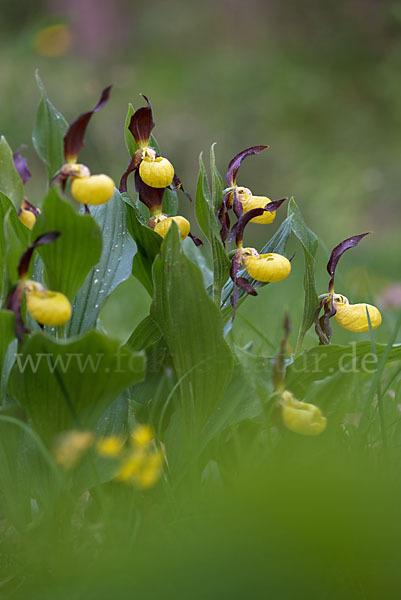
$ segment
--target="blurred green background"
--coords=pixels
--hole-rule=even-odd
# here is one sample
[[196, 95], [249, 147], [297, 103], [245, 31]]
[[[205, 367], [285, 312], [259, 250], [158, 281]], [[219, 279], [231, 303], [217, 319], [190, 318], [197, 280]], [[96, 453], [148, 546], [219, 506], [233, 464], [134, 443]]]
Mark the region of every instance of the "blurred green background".
[[[24, 143], [34, 177], [26, 187], [30, 201], [39, 205], [45, 191], [45, 172], [32, 147], [31, 133], [39, 96], [33, 76], [37, 67], [52, 101], [69, 121], [95, 104], [102, 86], [115, 84], [110, 103], [92, 122], [81, 158], [95, 172], [107, 172], [118, 181], [129, 159], [122, 134], [128, 101], [138, 107], [142, 91], [153, 102], [157, 140], [193, 196], [195, 191], [199, 151], [208, 152], [211, 143], [215, 142], [219, 168], [223, 174], [231, 157], [245, 146], [269, 143], [270, 149], [260, 156], [247, 159], [241, 169], [239, 183], [273, 199], [294, 195], [309, 225], [321, 239], [317, 279], [321, 293], [327, 289], [326, 251], [348, 236], [368, 230], [376, 232], [341, 261], [337, 286], [352, 302], [373, 301], [388, 309], [377, 338], [386, 340], [394, 322], [394, 309], [401, 305], [398, 240], [401, 211], [399, 192], [400, 131], [401, 3], [394, 1], [355, 0], [324, 3], [314, 0], [289, 1], [269, 0], [226, 0], [195, 3], [178, 0], [145, 2], [94, 0], [40, 0], [36, 2], [3, 0], [0, 24], [1, 130], [14, 150]], [[302, 251], [294, 245], [293, 275], [287, 281], [262, 291], [257, 300], [248, 300], [240, 312], [260, 329], [261, 318], [278, 306], [292, 309], [295, 330], [303, 305], [302, 275], [303, 263]], [[130, 280], [118, 291], [103, 313], [103, 322], [111, 334], [124, 338], [146, 312], [150, 300], [137, 282]], [[260, 247], [276, 229], [254, 225], [249, 228], [244, 243]], [[255, 336], [255, 332], [239, 318], [234, 333], [242, 343]], [[278, 338], [281, 322], [274, 318], [273, 332], [267, 320], [263, 321], [274, 341]], [[349, 341], [355, 337], [335, 327], [335, 341]], [[192, 215], [183, 196], [183, 213]], [[46, 29], [54, 25], [66, 26], [57, 30]]]

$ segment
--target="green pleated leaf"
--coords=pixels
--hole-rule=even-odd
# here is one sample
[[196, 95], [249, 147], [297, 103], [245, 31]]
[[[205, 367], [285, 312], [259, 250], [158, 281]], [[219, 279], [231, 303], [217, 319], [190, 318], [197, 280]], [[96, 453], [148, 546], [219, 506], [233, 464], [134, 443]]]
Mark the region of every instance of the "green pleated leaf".
[[[341, 372], [345, 375], [351, 373], [370, 375], [374, 374], [379, 360], [387, 348], [387, 344], [376, 344], [377, 359], [372, 352], [371, 341], [352, 342], [346, 346], [336, 345], [318, 346], [302, 354], [286, 370], [286, 386], [302, 399], [307, 392], [309, 387], [314, 381], [321, 380], [336, 373]], [[391, 347], [386, 358], [387, 362], [401, 360], [401, 343]]]
[[145, 362], [143, 354], [135, 353], [96, 331], [91, 331], [69, 342], [57, 341], [41, 332], [32, 335], [17, 358], [13, 371], [10, 391], [13, 396], [25, 410], [33, 426], [47, 443], [59, 432], [74, 428], [94, 428], [104, 412], [119, 396], [125, 389], [141, 380], [144, 374]]
[[[213, 268], [213, 286], [212, 291], [215, 304], [220, 305], [221, 292], [229, 274], [230, 262], [220, 237], [219, 228], [217, 221], [203, 160], [201, 154], [199, 160], [200, 168], [198, 178], [195, 206], [196, 217], [200, 227], [207, 238], [210, 244], [212, 252]], [[213, 193], [216, 198], [219, 193], [216, 188], [217, 172], [211, 175], [214, 181]]]
[[150, 315], [146, 317], [140, 322], [126, 343], [129, 348], [135, 351], [143, 350], [158, 340], [161, 336], [160, 328]]
[[173, 222], [162, 244], [161, 253], [155, 260], [153, 272], [154, 276], [155, 294], [151, 309], [151, 316], [158, 324], [170, 351], [177, 377], [180, 382], [182, 405], [187, 417], [194, 416], [200, 426], [220, 401], [223, 392], [231, 376], [233, 361], [232, 353], [223, 338], [223, 324], [219, 310], [205, 291], [201, 272], [197, 266], [184, 255], [177, 227]]
[[137, 208], [128, 197], [124, 194], [122, 196], [126, 203], [127, 209], [127, 223], [129, 231], [137, 246], [137, 252], [133, 260], [132, 273], [144, 286], [150, 295], [153, 296], [152, 266], [156, 255], [158, 254], [162, 240], [161, 236], [148, 227], [145, 221]]
[[10, 369], [10, 358], [6, 355], [11, 343], [15, 340], [15, 317], [13, 312], [8, 310], [0, 310], [0, 403], [3, 404], [5, 397], [5, 390], [7, 385], [7, 381]]
[[14, 165], [13, 158], [13, 153], [4, 136], [0, 136], [0, 191], [10, 199], [17, 210], [19, 210], [24, 197], [23, 183]]
[[299, 332], [297, 344], [297, 351], [300, 351], [305, 334], [313, 324], [314, 320], [314, 314], [319, 303], [315, 285], [315, 257], [318, 246], [318, 238], [305, 224], [300, 211], [293, 198], [291, 198], [289, 203], [288, 212], [288, 216], [292, 218], [291, 225], [292, 231], [301, 244], [304, 252], [305, 270], [304, 282], [305, 296], [304, 309], [302, 321]]
[[3, 295], [7, 295], [9, 284], [15, 284], [18, 280], [18, 265], [21, 257], [29, 244], [29, 239], [30, 231], [18, 218], [17, 213], [10, 200], [2, 194], [0, 194], [0, 216], [4, 215], [0, 235], [0, 250], [2, 258], [2, 264], [7, 267], [3, 269]]
[[73, 304], [73, 311], [71, 319], [66, 328], [70, 336], [82, 333], [96, 326], [98, 316], [105, 301], [121, 282], [126, 280], [131, 274], [133, 257], [136, 251], [136, 246], [127, 228], [127, 210], [119, 192], [115, 190], [113, 198], [106, 204], [99, 206], [91, 207], [91, 215], [101, 231], [103, 243], [101, 256], [99, 261], [89, 272], [83, 285], [75, 297]]
[[0, 192], [0, 263], [2, 267], [0, 274], [0, 306], [3, 305], [7, 297], [11, 283], [15, 283], [17, 279], [17, 270], [18, 262], [28, 243], [29, 230], [21, 222], [18, 218], [17, 213], [10, 199], [4, 194]]
[[68, 124], [64, 117], [54, 106], [50, 101], [38, 73], [36, 73], [36, 81], [41, 93], [41, 100], [37, 111], [35, 124], [32, 136], [33, 144], [37, 153], [41, 159], [46, 164], [49, 180], [52, 180], [57, 172], [65, 162], [64, 157], [63, 138], [68, 128]]
[[41, 246], [38, 251], [43, 261], [45, 270], [44, 272], [46, 285], [52, 290], [64, 293], [72, 301], [86, 278], [90, 269], [98, 263], [101, 255], [102, 247], [102, 237], [98, 226], [91, 215], [78, 215], [69, 204], [60, 199], [55, 190], [51, 188], [44, 202], [42, 212], [39, 216], [32, 232], [32, 240], [46, 232], [60, 232], [60, 237], [54, 242], [45, 246]]

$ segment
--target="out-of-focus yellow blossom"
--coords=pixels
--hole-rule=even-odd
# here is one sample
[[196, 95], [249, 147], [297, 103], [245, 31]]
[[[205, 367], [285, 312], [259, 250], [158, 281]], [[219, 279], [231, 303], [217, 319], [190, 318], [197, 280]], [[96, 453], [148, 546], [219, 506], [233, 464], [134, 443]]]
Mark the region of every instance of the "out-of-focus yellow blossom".
[[312, 436], [321, 434], [325, 429], [327, 424], [327, 420], [322, 414], [319, 408], [315, 405], [298, 401], [289, 391], [284, 391], [281, 396], [280, 403], [282, 407], [282, 416], [285, 426], [290, 430], [301, 435]]
[[153, 430], [149, 425], [141, 424], [131, 431], [129, 448], [124, 447], [124, 440], [119, 436], [109, 436], [104, 438], [98, 442], [96, 447], [99, 454], [107, 458], [116, 458], [119, 462], [115, 476], [116, 480], [133, 484], [142, 489], [147, 489], [155, 485], [161, 476], [163, 463], [163, 452], [155, 447]]
[[154, 438], [154, 434], [153, 430], [150, 426], [145, 424], [141, 424], [136, 427], [132, 432], [131, 437], [132, 442], [135, 446], [143, 448], [149, 445]]
[[57, 463], [66, 469], [70, 469], [76, 465], [86, 451], [91, 447], [94, 442], [95, 438], [94, 434], [90, 431], [73, 430], [68, 432], [61, 434], [56, 444], [54, 451], [54, 456]]
[[63, 24], [57, 24], [46, 27], [37, 33], [34, 39], [34, 46], [37, 53], [42, 56], [52, 58], [61, 56], [67, 53], [70, 49], [72, 45], [72, 36], [69, 27]]
[[126, 458], [122, 463], [117, 473], [116, 480], [129, 482], [134, 484], [141, 489], [147, 489], [154, 486], [160, 478], [162, 470], [163, 458], [161, 451], [157, 450], [135, 449], [128, 454]]
[[79, 202], [86, 205], [100, 205], [108, 202], [113, 197], [114, 191], [114, 182], [108, 175], [102, 174], [79, 177], [74, 177], [71, 186], [71, 195]]
[[117, 457], [120, 453], [124, 445], [124, 438], [116, 435], [110, 435], [112, 436], [107, 436], [97, 442], [96, 447], [98, 454], [105, 457]]

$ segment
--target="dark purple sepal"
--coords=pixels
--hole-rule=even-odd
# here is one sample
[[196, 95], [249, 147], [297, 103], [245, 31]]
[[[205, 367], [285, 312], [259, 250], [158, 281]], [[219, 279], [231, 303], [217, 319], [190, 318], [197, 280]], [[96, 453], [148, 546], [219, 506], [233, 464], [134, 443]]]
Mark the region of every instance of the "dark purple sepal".
[[242, 204], [239, 199], [237, 189], [238, 188], [234, 187], [233, 194], [233, 210], [238, 219], [240, 219], [243, 214], [243, 208]]
[[24, 322], [22, 318], [21, 307], [23, 291], [23, 285], [19, 284], [13, 290], [10, 294], [7, 300], [6, 304], [6, 308], [14, 312], [15, 318], [15, 333], [18, 340], [21, 344], [23, 341], [23, 335], [31, 333], [29, 329], [27, 329]]
[[257, 295], [257, 291], [256, 290], [249, 282], [246, 278], [242, 277], [237, 277], [236, 280], [236, 284], [243, 290], [248, 294], [255, 296]]
[[20, 260], [18, 267], [18, 275], [20, 279], [24, 277], [28, 274], [29, 270], [30, 263], [34, 250], [39, 246], [51, 243], [57, 239], [60, 235], [60, 232], [51, 232], [40, 235], [29, 248], [25, 251]]
[[135, 185], [136, 191], [139, 196], [139, 200], [148, 207], [151, 212], [157, 211], [162, 212], [162, 204], [164, 192], [165, 188], [153, 188], [144, 183], [139, 174], [139, 170], [135, 170]]
[[229, 242], [236, 238], [236, 242], [237, 246], [242, 242], [243, 236], [243, 232], [246, 225], [254, 218], [261, 215], [265, 212], [273, 212], [277, 210], [287, 198], [284, 198], [279, 200], [268, 203], [264, 208], [258, 208], [252, 209], [243, 214], [237, 222], [233, 227], [229, 238]]
[[261, 153], [265, 149], [269, 147], [266, 145], [261, 145], [248, 148], [242, 151], [235, 156], [230, 162], [228, 166], [228, 170], [226, 175], [226, 179], [229, 186], [233, 186], [235, 185], [237, 173], [242, 162], [247, 156]]
[[31, 177], [31, 173], [28, 166], [26, 158], [21, 155], [20, 151], [27, 146], [21, 146], [13, 155], [13, 159], [14, 165], [24, 185]]
[[[327, 297], [321, 300], [318, 307], [315, 312], [314, 318], [315, 326], [315, 330], [319, 338], [319, 345], [329, 345], [332, 335], [332, 330], [330, 320], [337, 312], [334, 307], [333, 300], [333, 296], [331, 296], [330, 303], [327, 302]], [[324, 313], [321, 317], [320, 314], [322, 308], [324, 308]]]
[[173, 179], [174, 187], [175, 185], [174, 191], [180, 190], [186, 195], [190, 202], [192, 202], [192, 199], [189, 193], [185, 190], [181, 181], [177, 175], [174, 175]]
[[248, 281], [248, 280], [242, 277], [237, 277], [238, 272], [242, 269], [242, 261], [241, 252], [239, 251], [234, 254], [231, 262], [230, 275], [233, 282], [233, 292], [230, 298], [231, 303], [233, 308], [233, 313], [232, 320], [234, 320], [237, 306], [239, 293], [238, 292], [239, 288], [243, 289], [247, 293], [255, 296], [257, 293], [255, 289]]
[[128, 178], [131, 173], [137, 169], [141, 161], [142, 151], [138, 149], [134, 154], [130, 161], [126, 170], [122, 176], [120, 181], [119, 188], [120, 193], [127, 193], [127, 184]]
[[147, 107], [142, 107], [136, 110], [134, 114], [132, 115], [128, 129], [132, 134], [138, 146], [142, 148], [148, 146], [152, 130], [155, 126], [153, 119], [151, 104], [147, 97], [142, 94], [141, 95], [147, 103]]
[[202, 246], [203, 244], [202, 240], [195, 236], [190, 232], [188, 235], [188, 236], [194, 243], [197, 247]]
[[219, 209], [217, 214], [217, 218], [221, 226], [220, 231], [220, 236], [222, 241], [224, 245], [229, 233], [230, 225], [230, 220], [228, 212], [223, 203]]
[[331, 278], [329, 286], [329, 292], [333, 289], [335, 271], [339, 260], [345, 251], [353, 247], [357, 246], [362, 239], [372, 232], [365, 232], [365, 233], [353, 236], [343, 241], [334, 248], [330, 256], [329, 260], [327, 264], [327, 270]]
[[99, 111], [106, 103], [108, 101], [112, 86], [110, 85], [102, 91], [102, 93], [98, 103], [93, 109], [80, 115], [69, 127], [64, 137], [64, 155], [66, 162], [71, 162], [76, 160], [84, 144], [84, 139], [87, 127], [93, 114]]

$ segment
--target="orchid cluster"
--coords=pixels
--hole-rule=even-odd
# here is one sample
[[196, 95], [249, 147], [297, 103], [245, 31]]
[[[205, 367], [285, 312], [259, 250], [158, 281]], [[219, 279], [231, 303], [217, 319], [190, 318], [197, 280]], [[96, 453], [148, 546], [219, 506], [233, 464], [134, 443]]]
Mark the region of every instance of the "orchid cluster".
[[[249, 147], [238, 153], [229, 163], [226, 177], [227, 187], [222, 193], [221, 204], [215, 216], [223, 248], [235, 239], [235, 250], [228, 255], [231, 259], [230, 275], [233, 285], [231, 300], [234, 318], [240, 290], [250, 295], [257, 296], [256, 285], [283, 281], [291, 272], [291, 259], [274, 252], [261, 254], [253, 247], [243, 245], [244, 231], [250, 222], [261, 225], [271, 224], [275, 219], [277, 211], [287, 198], [272, 201], [266, 196], [254, 195], [251, 189], [237, 184], [239, 168], [246, 157], [259, 154], [269, 146], [261, 145]], [[173, 222], [177, 225], [182, 241], [189, 236], [198, 247], [202, 242], [192, 234], [190, 222], [183, 216], [166, 214], [163, 209], [163, 197], [166, 191], [180, 190], [191, 200], [169, 159], [160, 155], [152, 133], [155, 126], [151, 103], [144, 95], [145, 105], [132, 112], [126, 133], [132, 136], [132, 157], [120, 181], [119, 190], [123, 196], [128, 194], [127, 188], [129, 176], [133, 173], [138, 200], [149, 210], [146, 225], [161, 237], [165, 237]], [[40, 326], [63, 326], [71, 318], [71, 303], [61, 292], [47, 290], [43, 285], [28, 278], [32, 256], [37, 247], [54, 242], [61, 233], [55, 231], [37, 237], [21, 257], [18, 269], [18, 281], [8, 298], [7, 307], [16, 315], [16, 335], [21, 343], [24, 333], [30, 333], [24, 322], [24, 308]], [[89, 211], [89, 206], [105, 204], [113, 197], [115, 189], [113, 180], [106, 174], [92, 175], [88, 167], [78, 162], [79, 154], [84, 144], [85, 133], [92, 116], [102, 108], [108, 100], [111, 90], [111, 86], [104, 89], [96, 106], [91, 110], [80, 115], [69, 127], [64, 137], [64, 164], [54, 176], [52, 184], [60, 183], [64, 193], [69, 182], [72, 197]], [[315, 327], [320, 344], [329, 344], [332, 333], [330, 323], [332, 316], [344, 328], [354, 332], [365, 332], [380, 326], [381, 316], [377, 308], [368, 304], [350, 304], [346, 297], [334, 292], [334, 276], [339, 259], [345, 251], [357, 245], [367, 232], [344, 240], [332, 251], [327, 267], [330, 278], [328, 293], [321, 296], [315, 314]], [[124, 449], [124, 440], [112, 436], [97, 444], [98, 453], [109, 458], [121, 457], [122, 461], [118, 478], [135, 482], [141, 487], [149, 486], [160, 477], [162, 458], [158, 450], [153, 451], [151, 430], [141, 429], [132, 435], [130, 450]], [[288, 324], [278, 363], [277, 379], [274, 383], [282, 413], [282, 421], [289, 430], [305, 435], [316, 435], [323, 432], [327, 421], [316, 406], [298, 401], [285, 387], [282, 370], [285, 344], [289, 330]], [[29, 230], [34, 228], [39, 211], [24, 198], [18, 214], [20, 220]], [[26, 161], [18, 151], [13, 155], [14, 165], [24, 185], [31, 175]], [[78, 446], [87, 446], [89, 438], [76, 439]], [[236, 216], [236, 223], [231, 227], [230, 211]]]
[[174, 190], [180, 189], [191, 199], [184, 189], [181, 181], [176, 174], [173, 166], [168, 159], [159, 155], [156, 149], [152, 145], [152, 131], [155, 126], [151, 104], [146, 96], [142, 96], [148, 105], [137, 109], [131, 117], [128, 129], [133, 137], [138, 148], [132, 157], [120, 181], [119, 189], [121, 193], [126, 193], [129, 174], [134, 173], [136, 190], [140, 201], [149, 209], [151, 217], [148, 222], [148, 226], [164, 238], [173, 221], [177, 224], [182, 240], [190, 236], [196, 245], [201, 245], [201, 241], [190, 233], [190, 222], [182, 216], [170, 216], [163, 212], [163, 196], [166, 188]]

